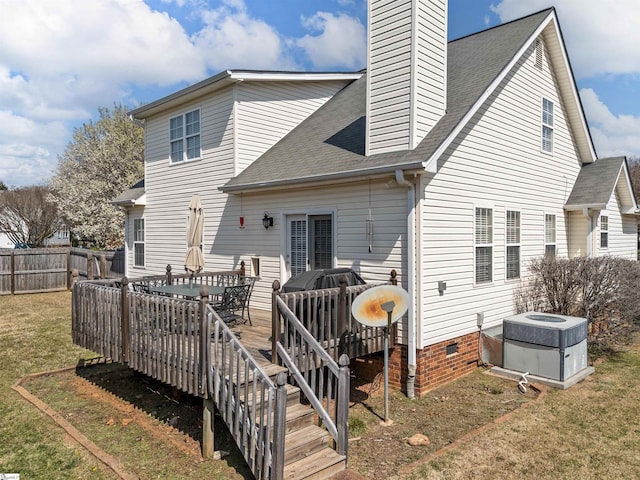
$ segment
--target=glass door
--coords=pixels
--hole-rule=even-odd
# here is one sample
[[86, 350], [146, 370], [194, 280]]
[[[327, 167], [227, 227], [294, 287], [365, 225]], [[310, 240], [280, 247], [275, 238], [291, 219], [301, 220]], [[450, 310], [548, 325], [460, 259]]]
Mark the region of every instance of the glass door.
[[286, 279], [308, 270], [333, 268], [333, 216], [329, 215], [287, 215], [287, 243], [285, 255]]

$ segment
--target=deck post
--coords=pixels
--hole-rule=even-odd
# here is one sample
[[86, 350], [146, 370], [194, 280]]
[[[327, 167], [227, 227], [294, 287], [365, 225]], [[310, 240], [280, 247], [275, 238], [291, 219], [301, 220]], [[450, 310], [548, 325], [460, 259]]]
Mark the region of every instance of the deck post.
[[336, 450], [338, 454], [347, 456], [348, 450], [348, 441], [349, 431], [348, 427], [350, 386], [350, 371], [349, 367], [350, 361], [348, 355], [342, 354], [339, 359], [338, 389], [337, 402], [336, 424], [338, 435], [336, 445]]
[[246, 276], [246, 265], [244, 260], [243, 259], [240, 263], [241, 266], [240, 271], [240, 277], [242, 278]]
[[272, 285], [272, 357], [272, 363], [279, 365], [280, 363], [279, 357], [277, 351], [277, 342], [279, 341], [281, 333], [281, 325], [277, 303], [277, 298], [279, 293], [280, 287], [279, 281], [275, 280]]
[[172, 285], [172, 272], [171, 274], [172, 268], [170, 264], [167, 264], [166, 269], [166, 281], [167, 285]]
[[107, 266], [106, 257], [104, 253], [100, 253], [100, 279], [105, 279], [106, 277], [106, 272]]
[[209, 368], [209, 359], [211, 358], [210, 349], [211, 349], [210, 328], [208, 328], [208, 315], [209, 289], [207, 285], [202, 285], [200, 289], [199, 311], [200, 327], [200, 341], [201, 341], [199, 358], [200, 364], [200, 377], [198, 385], [199, 393], [205, 397], [207, 396], [207, 392]]
[[340, 290], [339, 292], [337, 328], [335, 334], [337, 338], [341, 338], [343, 334], [347, 329], [347, 301], [346, 303], [347, 297], [346, 291], [347, 285], [347, 281], [346, 276], [342, 275], [339, 280], [339, 286]]
[[202, 455], [204, 459], [209, 459], [214, 458], [215, 449], [214, 444], [215, 436], [214, 429], [215, 407], [213, 397], [203, 398], [203, 422], [202, 445]]
[[277, 386], [275, 404], [273, 442], [272, 460], [271, 475], [271, 480], [282, 480], [284, 473], [285, 439], [286, 429], [286, 404], [287, 400], [286, 383], [286, 376], [284, 372], [280, 372], [277, 376], [276, 381]]
[[128, 302], [129, 280], [125, 275], [121, 280], [121, 334], [122, 344], [121, 359], [123, 364], [127, 364], [129, 362], [130, 342], [129, 301]]

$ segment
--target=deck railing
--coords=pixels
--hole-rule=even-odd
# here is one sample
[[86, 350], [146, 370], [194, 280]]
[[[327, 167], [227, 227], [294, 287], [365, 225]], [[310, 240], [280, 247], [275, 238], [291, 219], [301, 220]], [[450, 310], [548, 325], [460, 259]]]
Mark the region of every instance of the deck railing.
[[213, 321], [213, 342], [209, 389], [221, 416], [227, 425], [247, 463], [257, 480], [282, 478], [284, 469], [284, 454], [286, 426], [286, 377], [282, 373], [275, 384], [259, 366], [249, 352], [213, 310], [209, 306], [209, 314]]
[[[274, 383], [208, 303], [206, 295], [198, 301], [187, 300], [133, 291], [125, 277], [119, 280], [83, 281], [75, 283], [73, 288], [72, 319], [73, 341], [77, 344], [186, 392], [214, 402], [256, 479], [282, 479], [284, 470], [284, 456], [286, 425], [286, 376], [282, 375]], [[200, 274], [197, 278], [197, 282], [212, 285], [224, 284], [230, 276], [239, 275], [238, 271]], [[182, 283], [189, 280], [183, 276], [168, 278], [161, 276], [131, 280], [151, 287], [164, 278], [164, 283]]]
[[274, 290], [274, 314], [283, 318], [282, 333], [275, 343], [278, 357], [284, 366], [286, 366], [293, 381], [299, 387], [334, 440], [336, 451], [342, 455], [347, 455], [348, 439], [348, 411], [350, 382], [349, 377], [349, 357], [343, 353], [338, 365], [289, 308]]
[[[278, 291], [279, 296], [302, 324], [337, 363], [342, 354], [347, 354], [350, 358], [354, 358], [383, 350], [384, 346], [384, 338], [383, 329], [365, 326], [356, 321], [351, 314], [351, 306], [354, 300], [359, 294], [375, 285], [371, 284], [348, 286], [343, 282], [340, 287], [325, 289], [283, 293]], [[277, 352], [275, 348], [275, 341], [281, 327], [279, 318], [273, 317], [273, 336], [272, 358], [277, 358]]]

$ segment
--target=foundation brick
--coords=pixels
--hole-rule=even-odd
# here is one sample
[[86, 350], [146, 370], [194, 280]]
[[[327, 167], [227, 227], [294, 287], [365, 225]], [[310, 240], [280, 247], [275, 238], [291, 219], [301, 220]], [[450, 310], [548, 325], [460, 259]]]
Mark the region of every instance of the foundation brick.
[[[477, 368], [478, 360], [478, 347], [479, 335], [477, 332], [429, 346], [416, 352], [416, 365], [415, 392], [416, 396], [421, 396], [434, 388], [466, 375]], [[406, 378], [408, 374], [407, 349], [406, 345], [397, 345], [389, 351], [389, 386], [406, 392]], [[351, 369], [356, 376], [371, 381], [384, 370], [384, 357], [382, 351], [367, 356], [354, 359], [351, 363]], [[457, 343], [457, 352], [447, 355], [447, 346]]]

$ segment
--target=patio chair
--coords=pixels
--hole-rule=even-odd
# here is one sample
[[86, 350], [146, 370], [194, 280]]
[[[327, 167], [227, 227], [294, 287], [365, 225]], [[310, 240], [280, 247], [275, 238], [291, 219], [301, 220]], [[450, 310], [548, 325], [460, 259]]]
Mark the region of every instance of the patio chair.
[[244, 313], [248, 306], [248, 301], [250, 293], [253, 284], [247, 283], [248, 284], [234, 285], [225, 287], [222, 295], [220, 301], [212, 303], [211, 305], [225, 323], [237, 323], [241, 318], [245, 324], [247, 320], [244, 320]]
[[145, 283], [139, 282], [135, 282], [131, 284], [132, 287], [134, 292], [141, 293], [150, 293], [149, 288], [149, 286]]
[[[250, 300], [251, 296], [254, 286], [257, 277], [244, 276], [246, 277], [240, 277], [240, 283], [243, 285], [250, 285], [247, 298], [246, 303], [247, 318], [250, 325], [252, 325], [250, 314]], [[244, 311], [243, 314], [244, 317]]]

